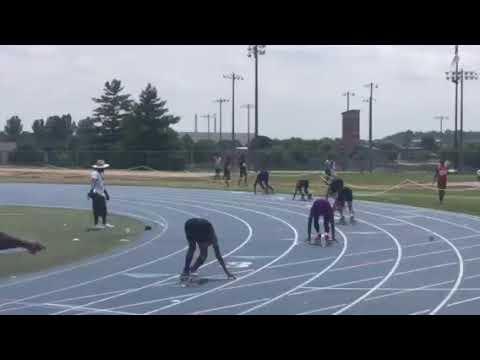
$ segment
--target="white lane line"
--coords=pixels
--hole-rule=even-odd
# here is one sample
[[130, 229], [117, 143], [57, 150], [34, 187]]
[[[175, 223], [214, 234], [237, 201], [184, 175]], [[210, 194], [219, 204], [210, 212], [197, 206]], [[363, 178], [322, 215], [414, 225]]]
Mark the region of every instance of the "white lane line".
[[205, 310], [197, 311], [193, 313], [190, 314], [193, 315], [198, 315], [216, 311], [233, 308], [242, 306], [256, 303], [269, 300], [269, 298], [265, 298], [261, 299], [253, 300], [241, 303], [234, 304], [222, 306], [214, 308], [210, 308]]
[[430, 309], [427, 309], [419, 311], [409, 314], [410, 315], [421, 315], [429, 313], [432, 310]]
[[353, 231], [351, 232], [345, 232], [345, 234], [350, 235], [376, 235], [381, 234], [383, 235], [384, 233], [380, 231]]
[[290, 276], [261, 281], [244, 284], [235, 286], [231, 286], [223, 288], [222, 290], [228, 290], [241, 288], [248, 287], [265, 284], [268, 284], [281, 281], [300, 278], [317, 274], [317, 272], [310, 272], [303, 274]]
[[400, 223], [387, 223], [383, 224], [380, 224], [380, 226], [404, 226], [404, 224]]
[[311, 310], [296, 314], [297, 315], [307, 315], [327, 310], [336, 309], [340, 307], [346, 306], [348, 304], [337, 304], [339, 305], [335, 305], [322, 308]]
[[[308, 263], [323, 261], [336, 258], [333, 256], [321, 258], [314, 259], [301, 261], [281, 264], [275, 265], [270, 268], [277, 268]], [[345, 258], [348, 257], [364, 255], [369, 254], [382, 252], [391, 251], [395, 250], [394, 246], [389, 248], [387, 248], [357, 252], [351, 253], [345, 255]], [[414, 244], [403, 246], [403, 249], [421, 246], [431, 245], [433, 244], [437, 244], [439, 243], [428, 241], [426, 242]]]
[[430, 314], [433, 315], [437, 313], [449, 300], [453, 295], [460, 284], [462, 280], [464, 271], [464, 265], [463, 258], [458, 249], [453, 243], [443, 236], [425, 227], [406, 221], [393, 217], [370, 212], [366, 211], [359, 210], [359, 212], [390, 219], [390, 220], [403, 222], [408, 225], [421, 229], [436, 236], [444, 241], [452, 248], [456, 255], [458, 259], [459, 263], [459, 267], [458, 276], [456, 281], [448, 295], [434, 308]]
[[384, 233], [392, 239], [397, 247], [397, 257], [394, 264], [390, 270], [383, 278], [380, 282], [379, 282], [371, 289], [348, 305], [339, 310], [334, 313], [334, 315], [338, 315], [346, 311], [352, 307], [359, 303], [379, 288], [387, 281], [389, 280], [397, 269], [403, 256], [401, 244], [396, 237], [386, 230], [378, 226], [363, 220], [357, 220], [371, 226]]
[[[84, 299], [101, 296], [108, 295], [116, 293], [123, 291], [125, 291], [125, 289], [120, 290], [106, 292], [98, 293], [87, 295], [80, 296], [74, 297], [66, 298], [55, 300], [55, 303], [62, 303], [75, 300], [79, 300]], [[2, 311], [4, 310], [0, 310], [0, 312]]]
[[477, 297], [466, 299], [459, 301], [451, 303], [447, 305], [447, 309], [449, 307], [455, 306], [466, 303], [472, 302], [478, 300], [480, 300], [480, 296], [477, 296]]
[[198, 292], [193, 292], [195, 293], [192, 293], [180, 295], [157, 299], [145, 301], [134, 303], [130, 303], [128, 304], [115, 307], [109, 308], [109, 310], [115, 310], [144, 305], [156, 303], [170, 300], [174, 300], [182, 298], [191, 296], [195, 294], [198, 294]]
[[166, 306], [150, 311], [144, 314], [147, 315], [152, 314], [156, 312], [161, 311], [176, 305], [193, 300], [201, 296], [212, 293], [219, 290], [239, 281], [247, 278], [267, 268], [287, 255], [291, 252], [298, 242], [298, 234], [295, 228], [291, 224], [280, 218], [274, 216], [267, 213], [235, 206], [229, 205], [225, 205], [220, 202], [216, 201], [215, 203], [225, 207], [237, 209], [255, 213], [257, 214], [266, 216], [278, 221], [288, 226], [293, 231], [295, 240], [292, 243], [284, 252], [273, 260], [262, 266], [256, 270], [242, 277], [238, 278], [230, 283], [219, 286], [206, 291], [198, 295], [193, 296], [184, 300], [179, 303]]
[[[249, 223], [241, 218], [231, 214], [223, 211], [205, 207], [193, 205], [185, 205], [190, 207], [197, 208], [222, 214], [233, 218], [239, 221], [245, 225], [248, 229], [248, 234], [245, 240], [238, 246], [234, 249], [228, 253], [223, 256], [226, 257], [234, 253], [243, 247], [249, 242], [253, 235], [253, 231]], [[106, 298], [91, 302], [84, 305], [84, 306], [88, 306], [130, 294], [136, 292], [149, 288], [154, 287], [158, 285], [166, 282], [178, 277], [177, 275], [165, 279], [147, 284], [143, 286], [117, 294], [110, 296]], [[201, 269], [205, 267], [217, 261], [212, 259], [212, 261], [206, 263], [199, 268]], [[170, 201], [162, 200], [152, 204], [159, 206], [159, 205], [155, 203], [173, 203]], [[68, 310], [65, 310], [52, 314], [56, 315], [68, 312]], [[146, 205], [153, 203], [151, 202], [140, 202]], [[195, 201], [189, 201], [189, 203], [194, 202]], [[246, 275], [246, 277], [250, 275]]]
[[459, 237], [453, 238], [451, 239], [452, 241], [468, 239], [472, 238], [476, 238], [480, 237], [480, 234], [472, 234], [474, 235], [470, 235]]
[[[343, 246], [342, 250], [335, 260], [322, 270], [306, 281], [294, 287], [289, 290], [278, 295], [258, 305], [252, 307], [238, 314], [240, 315], [244, 315], [249, 313], [253, 311], [266, 306], [288, 295], [298, 289], [304, 286], [318, 278], [331, 269], [342, 258], [346, 251], [348, 242], [348, 238], [345, 235], [341, 230], [337, 230], [344, 239]], [[300, 215], [305, 216], [304, 213]]]
[[[74, 306], [63, 304], [53, 303], [47, 302], [43, 303], [16, 301], [16, 304], [23, 305], [16, 308], [12, 308], [8, 309], [9, 312], [14, 311], [30, 308], [40, 307], [45, 308], [69, 308], [73, 310]], [[81, 308], [81, 310], [85, 310], [94, 311], [104, 312], [108, 314], [125, 315], [140, 315], [137, 313], [117, 311], [103, 311], [102, 309], [92, 308]]]
[[236, 256], [231, 256], [231, 258], [247, 259], [260, 259], [271, 258], [275, 258], [275, 256], [244, 256], [234, 255]]
[[[95, 278], [90, 280], [78, 283], [68, 286], [41, 293], [39, 293], [23, 298], [17, 300], [19, 301], [24, 301], [29, 300], [48, 295], [79, 287], [102, 280], [104, 280], [124, 273], [130, 271], [138, 269], [163, 260], [180, 253], [186, 250], [187, 246], [183, 248], [167, 255], [139, 265], [116, 272], [110, 273], [104, 276]], [[152, 237], [152, 241], [161, 237], [169, 228], [167, 224], [160, 233], [153, 238]], [[14, 304], [16, 302], [8, 302], [0, 304], [0, 308], [7, 305]], [[143, 210], [144, 213], [149, 214], [155, 215], [154, 213]], [[156, 223], [156, 220], [149, 220]], [[60, 271], [56, 273], [64, 272], [65, 271]], [[39, 276], [42, 277], [48, 277], [46, 276]]]
[[122, 275], [133, 278], [138, 279], [147, 279], [151, 278], [168, 277], [173, 276], [173, 274], [155, 273], [129, 273], [131, 272], [127, 273], [122, 274]]
[[[0, 284], [0, 289], [13, 286], [40, 279], [46, 278], [80, 268], [85, 267], [108, 260], [124, 255], [143, 247], [151, 244], [158, 239], [164, 234], [168, 227], [165, 224], [164, 229], [161, 233], [149, 240], [128, 248], [120, 252], [105, 256], [99, 258], [91, 261], [82, 262], [82, 263], [64, 268], [44, 274], [22, 279], [17, 281], [3, 284]], [[160, 221], [149, 218], [128, 212], [116, 211], [111, 212], [115, 214], [127, 216], [146, 221], [150, 221], [160, 225]], [[70, 207], [56, 206], [44, 206], [48, 208], [53, 208], [73, 210], [86, 210], [86, 209]], [[24, 204], [16, 204], [20, 206], [29, 206], [33, 207], [38, 206], [38, 204], [26, 203]], [[157, 214], [153, 215], [167, 222], [165, 218]], [[7, 205], [15, 205], [14, 203], [10, 203]], [[154, 214], [148, 212], [143, 212], [148, 214]], [[0, 304], [1, 308], [4, 304]]]

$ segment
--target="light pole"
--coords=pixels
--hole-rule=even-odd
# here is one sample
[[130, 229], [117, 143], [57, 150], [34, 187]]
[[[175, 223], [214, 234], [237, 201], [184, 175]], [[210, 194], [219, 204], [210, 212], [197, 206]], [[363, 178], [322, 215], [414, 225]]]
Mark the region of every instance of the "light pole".
[[215, 113], [211, 116], [213, 116], [214, 126], [214, 131], [213, 131], [215, 135], [217, 132], [217, 124], [216, 113]]
[[253, 55], [255, 62], [255, 137], [259, 136], [258, 135], [258, 59], [259, 55], [264, 55], [266, 46], [264, 45], [250, 45], [248, 48], [248, 57], [252, 57]]
[[440, 120], [440, 136], [441, 146], [443, 146], [443, 122], [444, 120], [448, 120], [448, 116], [435, 116], [434, 119], [436, 119]]
[[459, 69], [459, 56], [458, 54], [459, 46], [455, 44], [455, 54], [452, 62], [452, 66], [455, 65], [455, 71], [448, 72], [446, 73], [448, 81], [452, 81], [455, 85], [455, 109], [454, 120], [455, 118], [454, 127], [454, 153], [455, 151], [454, 167], [458, 170], [458, 85], [459, 75], [458, 77]]
[[443, 134], [443, 122], [444, 120], [448, 120], [448, 116], [436, 116], [433, 118], [440, 120], [440, 133]]
[[208, 140], [210, 140], [210, 117], [211, 115], [209, 114], [204, 115], [200, 116], [203, 118], [206, 118], [208, 123]]
[[459, 71], [453, 72], [447, 72], [446, 74], [447, 80], [451, 80], [457, 84], [460, 79], [460, 131], [459, 140], [457, 143], [456, 152], [459, 156], [457, 169], [461, 171], [463, 170], [464, 160], [463, 134], [463, 108], [464, 100], [463, 102], [464, 84], [464, 80], [478, 80], [478, 73], [474, 71], [465, 71], [462, 69]]
[[219, 103], [219, 141], [222, 141], [222, 104], [230, 101], [227, 99], [219, 98], [215, 100], [214, 101], [214, 102]]
[[350, 91], [346, 91], [348, 92], [342, 94], [342, 96], [346, 96], [347, 98], [347, 111], [349, 111], [350, 100], [350, 96], [355, 96], [355, 93]]
[[369, 172], [371, 173], [373, 170], [373, 159], [372, 155], [373, 141], [372, 130], [373, 132], [372, 125], [372, 103], [374, 99], [373, 98], [373, 87], [378, 88], [378, 84], [372, 82], [370, 83], [365, 85], [365, 87], [370, 88], [370, 94], [369, 98], [366, 102], [370, 103], [369, 104]]
[[246, 108], [247, 110], [247, 144], [251, 143], [250, 142], [250, 109], [254, 107], [254, 105], [252, 104], [244, 104], [246, 105], [242, 105], [241, 108]]
[[197, 114], [195, 114], [195, 118], [194, 131], [196, 134], [198, 131], [198, 119]]
[[234, 147], [235, 135], [235, 124], [234, 117], [235, 111], [234, 113], [235, 107], [235, 81], [238, 80], [243, 80], [243, 77], [233, 72], [232, 73], [227, 75], [223, 75], [224, 78], [232, 80], [232, 147]]

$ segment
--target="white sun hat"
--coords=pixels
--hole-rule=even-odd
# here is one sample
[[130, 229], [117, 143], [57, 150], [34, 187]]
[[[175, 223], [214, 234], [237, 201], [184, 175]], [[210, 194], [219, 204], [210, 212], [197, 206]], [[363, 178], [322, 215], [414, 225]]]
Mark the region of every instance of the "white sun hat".
[[103, 160], [97, 160], [96, 164], [92, 165], [92, 168], [99, 169], [104, 169], [110, 167], [110, 165], [104, 162], [106, 161]]

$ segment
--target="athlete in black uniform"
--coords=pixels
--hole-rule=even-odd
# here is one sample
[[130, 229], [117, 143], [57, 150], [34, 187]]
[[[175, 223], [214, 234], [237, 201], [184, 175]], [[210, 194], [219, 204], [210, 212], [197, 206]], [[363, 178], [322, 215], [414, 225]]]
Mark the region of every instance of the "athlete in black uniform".
[[340, 178], [334, 178], [328, 185], [328, 187], [326, 197], [328, 200], [328, 197], [333, 196], [337, 197], [339, 193], [340, 193], [344, 186], [344, 183], [342, 179]]
[[354, 218], [353, 203], [353, 194], [352, 190], [348, 187], [343, 187], [343, 189], [339, 192], [334, 206], [335, 210], [339, 211], [341, 217], [340, 220], [340, 224], [341, 224], [345, 225], [346, 223], [343, 211], [345, 207], [345, 203], [347, 203], [349, 211], [350, 219], [350, 223], [354, 223], [355, 222]]
[[244, 185], [247, 186], [247, 165], [246, 161], [245, 156], [243, 153], [240, 157], [239, 162], [240, 176], [238, 182], [238, 186], [240, 186], [243, 177], [244, 181]]
[[[208, 247], [213, 246], [216, 257], [229, 279], [235, 279], [235, 276], [230, 273], [227, 269], [219, 248], [218, 241], [213, 226], [208, 220], [199, 218], [193, 218], [186, 221], [185, 226], [185, 232], [189, 247], [186, 256], [185, 265], [181, 276], [181, 280], [187, 280], [190, 276], [190, 274], [195, 273], [200, 266], [204, 263], [208, 255]], [[199, 246], [200, 254], [193, 266], [194, 267], [190, 267], [197, 244]]]
[[31, 242], [19, 239], [15, 237], [2, 232], [0, 232], [0, 250], [4, 250], [16, 248], [23, 248], [30, 252], [33, 255], [40, 251], [44, 250], [45, 246], [37, 242]]
[[296, 184], [295, 191], [293, 195], [293, 199], [291, 200], [295, 200], [297, 193], [300, 193], [302, 201], [303, 200], [305, 200], [305, 195], [307, 195], [309, 200], [313, 199], [312, 198], [312, 194], [310, 193], [309, 192], [309, 180], [298, 180]]

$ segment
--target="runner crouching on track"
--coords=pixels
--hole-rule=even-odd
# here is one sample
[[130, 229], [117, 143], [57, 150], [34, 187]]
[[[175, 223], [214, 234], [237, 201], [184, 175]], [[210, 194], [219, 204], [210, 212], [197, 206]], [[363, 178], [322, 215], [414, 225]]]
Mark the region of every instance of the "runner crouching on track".
[[271, 193], [275, 191], [274, 190], [269, 184], [269, 172], [265, 169], [263, 168], [257, 175], [254, 185], [254, 194], [256, 194], [256, 189], [258, 183], [267, 195], [268, 194], [270, 189]]
[[433, 183], [437, 182], [438, 193], [439, 197], [440, 204], [443, 204], [444, 197], [445, 195], [445, 191], [447, 187], [448, 168], [446, 165], [444, 160], [441, 160], [436, 168], [435, 174], [434, 176]]
[[300, 192], [301, 198], [304, 202], [305, 200], [305, 195], [307, 195], [309, 200], [313, 199], [312, 198], [312, 194], [309, 191], [309, 180], [298, 180], [295, 187], [295, 191], [293, 195], [293, 199], [294, 201], [298, 191], [299, 194]]
[[19, 239], [15, 237], [2, 232], [0, 232], [0, 250], [4, 250], [18, 248], [23, 248], [27, 250], [30, 254], [34, 255], [40, 251], [45, 250], [45, 246], [37, 242], [31, 242]]
[[[325, 234], [327, 235], [326, 240], [326, 245], [329, 246], [336, 240], [335, 235], [334, 212], [328, 200], [324, 199], [317, 199], [313, 204], [310, 210], [310, 213], [308, 221], [308, 237], [305, 242], [311, 242], [311, 234], [312, 220], [317, 234], [317, 240], [321, 237], [320, 232], [319, 219], [321, 215], [323, 218], [323, 222]], [[330, 226], [331, 228], [331, 239], [329, 238]]]
[[353, 204], [353, 194], [352, 190], [348, 187], [344, 187], [338, 194], [334, 207], [335, 210], [339, 211], [341, 217], [340, 220], [340, 224], [345, 225], [346, 223], [344, 215], [345, 203], [347, 203], [350, 217], [350, 222], [352, 225], [355, 221], [354, 217]]
[[[186, 221], [185, 226], [185, 232], [189, 247], [186, 256], [185, 265], [180, 278], [182, 282], [191, 279], [191, 275], [197, 271], [199, 267], [203, 265], [208, 255], [208, 247], [213, 245], [214, 252], [217, 259], [229, 279], [235, 279], [235, 276], [230, 273], [226, 266], [220, 251], [215, 231], [212, 225], [208, 220], [199, 218], [193, 218]], [[200, 254], [192, 267], [190, 267], [197, 244], [199, 247]]]

